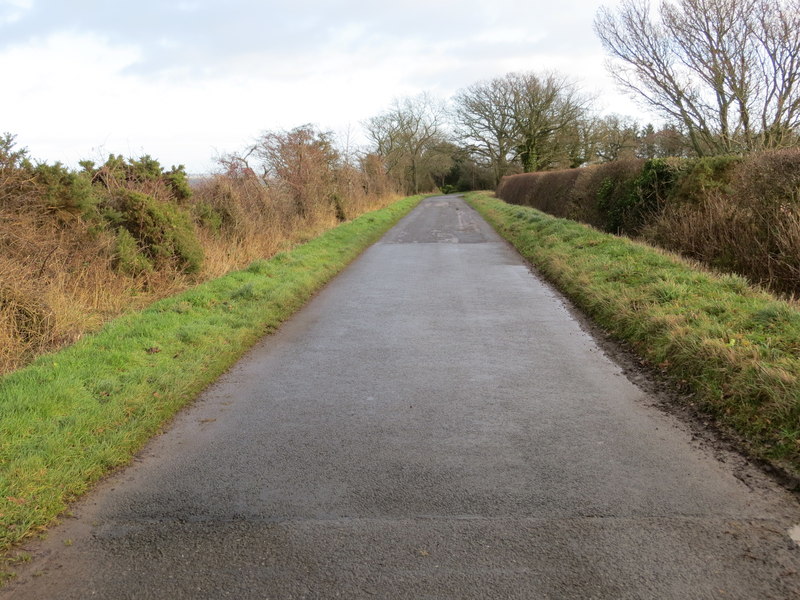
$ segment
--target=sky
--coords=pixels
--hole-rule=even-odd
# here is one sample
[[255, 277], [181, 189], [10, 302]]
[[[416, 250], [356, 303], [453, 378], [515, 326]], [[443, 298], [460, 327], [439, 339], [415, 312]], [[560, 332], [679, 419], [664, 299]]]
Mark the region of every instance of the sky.
[[12, 133], [34, 159], [76, 166], [81, 159], [102, 161], [111, 153], [132, 157], [149, 154], [166, 166], [183, 164], [191, 174], [209, 173], [216, 168], [215, 157], [245, 148], [265, 130], [286, 130], [308, 123], [357, 144], [366, 143], [360, 123], [386, 110], [394, 99], [426, 92], [446, 100], [467, 85], [514, 71], [557, 71], [574, 79], [586, 93], [597, 94], [597, 111], [648, 118], [639, 105], [617, 90], [605, 68], [606, 55], [591, 25], [599, 6], [616, 6], [620, 0], [457, 0], [331, 0], [327, 2], [298, 0], [0, 0], [0, 132]]

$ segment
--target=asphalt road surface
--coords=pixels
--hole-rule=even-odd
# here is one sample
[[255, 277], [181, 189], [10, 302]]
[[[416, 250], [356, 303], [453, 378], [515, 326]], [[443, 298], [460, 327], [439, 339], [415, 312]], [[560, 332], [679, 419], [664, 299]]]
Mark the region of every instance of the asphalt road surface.
[[143, 452], [131, 466], [100, 486], [46, 541], [29, 545], [34, 557], [0, 596], [18, 599], [382, 598], [667, 599], [800, 597], [800, 551], [788, 532], [800, 522], [797, 500], [723, 452], [709, 450], [629, 380], [573, 318], [558, 295], [532, 275], [519, 256], [458, 198], [429, 198], [335, 280], [276, 334], [265, 339]]

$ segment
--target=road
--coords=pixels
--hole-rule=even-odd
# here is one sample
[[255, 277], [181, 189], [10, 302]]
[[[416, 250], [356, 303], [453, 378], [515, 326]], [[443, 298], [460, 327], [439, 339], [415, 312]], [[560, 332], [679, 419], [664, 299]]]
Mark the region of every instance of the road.
[[576, 320], [558, 295], [531, 273], [517, 253], [459, 198], [429, 198], [339, 276], [274, 335], [266, 338], [145, 449], [132, 465], [102, 484], [44, 541], [29, 545], [34, 558], [0, 597], [19, 599], [380, 598], [663, 599], [800, 597], [800, 551], [787, 532], [800, 522], [798, 501], [757, 472], [693, 439], [689, 428], [658, 408], [654, 399], [631, 382]]

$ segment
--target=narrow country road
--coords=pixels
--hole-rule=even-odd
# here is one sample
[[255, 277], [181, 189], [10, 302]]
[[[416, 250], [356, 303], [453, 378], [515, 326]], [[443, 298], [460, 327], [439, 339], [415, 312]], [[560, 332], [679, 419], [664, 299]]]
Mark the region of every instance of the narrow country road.
[[627, 378], [578, 324], [556, 294], [531, 274], [519, 256], [458, 197], [429, 198], [326, 288], [276, 334], [264, 340], [146, 448], [133, 465], [101, 485], [46, 541], [30, 544], [34, 558], [0, 597], [19, 599], [132, 599], [437, 598], [603, 599], [800, 598], [800, 551], [787, 532], [800, 522], [800, 507], [791, 495], [736, 461], [722, 462]]

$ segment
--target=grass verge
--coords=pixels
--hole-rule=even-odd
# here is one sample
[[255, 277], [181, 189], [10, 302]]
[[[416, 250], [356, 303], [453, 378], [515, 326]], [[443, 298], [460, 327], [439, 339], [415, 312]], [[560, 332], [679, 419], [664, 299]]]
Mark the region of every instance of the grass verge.
[[414, 207], [422, 197], [416, 195], [350, 221], [295, 249], [255, 263], [246, 269], [203, 284], [174, 297], [156, 302], [145, 310], [111, 321], [101, 331], [58, 353], [41, 357], [29, 366], [0, 379], [0, 553], [50, 523], [74, 499], [112, 469], [124, 464], [161, 426], [239, 358], [254, 343], [301, 307], [314, 293]]
[[469, 194], [466, 199], [539, 270], [615, 338], [629, 343], [638, 355], [691, 390], [696, 406], [739, 435], [751, 456], [778, 464], [796, 477], [800, 474], [800, 309], [749, 285], [744, 278], [733, 275], [718, 275], [700, 269], [674, 255], [627, 239], [606, 234], [576, 222], [552, 217], [537, 210], [507, 204], [486, 193]]

